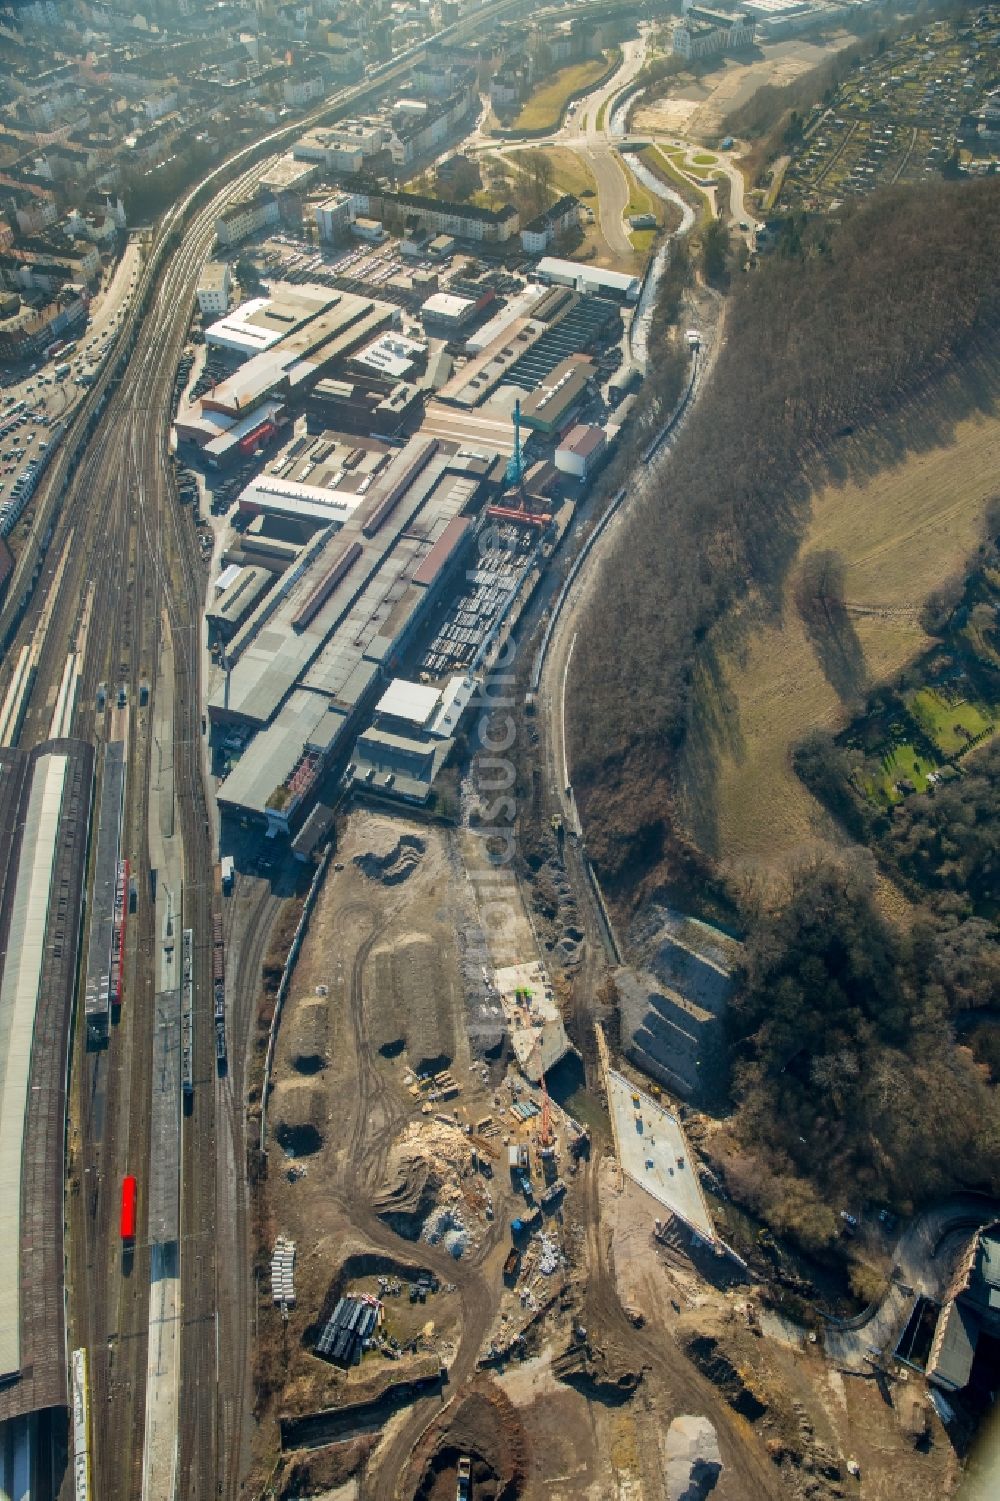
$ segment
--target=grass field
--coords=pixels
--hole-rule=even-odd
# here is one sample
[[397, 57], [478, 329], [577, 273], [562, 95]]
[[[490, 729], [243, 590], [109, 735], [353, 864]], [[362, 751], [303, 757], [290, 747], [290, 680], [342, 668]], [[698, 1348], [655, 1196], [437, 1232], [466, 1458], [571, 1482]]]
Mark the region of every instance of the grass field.
[[596, 205], [597, 191], [594, 176], [582, 154], [568, 147], [560, 146], [546, 146], [515, 151], [511, 150], [506, 155], [506, 160], [516, 164], [519, 168], [528, 169], [535, 155], [543, 155], [551, 162], [553, 171], [552, 186], [557, 195], [571, 194], [588, 203], [592, 200]]
[[[629, 168], [626, 157], [619, 157], [628, 187], [629, 197], [624, 216], [626, 221], [631, 217], [649, 213], [654, 215], [659, 225], [662, 221], [662, 204], [635, 177]], [[630, 240], [638, 256], [643, 257], [647, 256], [651, 250], [659, 232], [658, 228], [628, 229]]]
[[[779, 611], [753, 601], [742, 622], [729, 623], [715, 634], [715, 668], [700, 681], [697, 720], [681, 769], [682, 801], [689, 826], [702, 845], [732, 868], [764, 866], [780, 868], [803, 851], [840, 838], [828, 817], [797, 779], [790, 760], [793, 747], [811, 727], [839, 728], [851, 713], [825, 677], [794, 603], [794, 567], [787, 576]], [[979, 542], [984, 515], [1000, 468], [1000, 415], [961, 417], [948, 444], [914, 453], [869, 481], [826, 486], [814, 497], [810, 524], [799, 550], [833, 549], [846, 561], [846, 600], [870, 683], [891, 676], [929, 644], [919, 622], [919, 607], [929, 593], [961, 569]], [[959, 722], [950, 708], [945, 723]]]
[[677, 168], [676, 161], [683, 161], [684, 152], [669, 154], [656, 145], [650, 145], [639, 151], [640, 159], [655, 173], [661, 176], [699, 216], [702, 226], [712, 217], [711, 203], [705, 192], [698, 188]]
[[605, 57], [598, 57], [558, 70], [532, 94], [512, 123], [514, 130], [553, 130], [559, 123], [563, 109], [572, 96], [579, 94], [597, 82], [604, 74], [608, 65]]
[[927, 687], [914, 694], [908, 705], [912, 715], [928, 738], [945, 757], [953, 757], [962, 753], [972, 741], [985, 736], [993, 727], [993, 718], [983, 707], [963, 699], [950, 704], [938, 690]]
[[519, 168], [526, 171], [535, 152], [543, 153], [553, 163], [552, 189], [556, 195], [572, 194], [594, 213], [594, 223], [581, 226], [582, 237], [579, 247], [573, 251], [574, 258], [583, 258], [602, 268], [632, 271], [632, 266], [621, 266], [621, 259], [612, 253], [601, 231], [598, 216], [598, 197], [596, 181], [583, 155], [565, 146], [548, 146], [507, 152], [505, 160]]
[[882, 789], [877, 789], [888, 802], [895, 802], [901, 800], [901, 794], [896, 791], [896, 784], [904, 780], [910, 780], [918, 793], [926, 790], [928, 774], [937, 769], [937, 763], [921, 756], [911, 744], [904, 742], [893, 747], [884, 757], [883, 764], [885, 774]]

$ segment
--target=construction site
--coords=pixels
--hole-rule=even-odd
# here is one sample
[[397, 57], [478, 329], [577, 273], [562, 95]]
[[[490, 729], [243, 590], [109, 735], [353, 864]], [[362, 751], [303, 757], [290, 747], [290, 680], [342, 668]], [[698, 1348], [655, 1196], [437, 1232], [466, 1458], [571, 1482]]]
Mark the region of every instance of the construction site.
[[[900, 1462], [894, 1496], [945, 1495], [952, 1450], [935, 1437], [934, 1409], [901, 1386], [892, 1404], [872, 1403], [873, 1367], [834, 1369], [814, 1331], [783, 1314], [761, 1257], [736, 1254], [697, 1148], [700, 1118], [613, 1057], [600, 1027], [593, 1085], [568, 1091], [560, 1081], [581, 1071], [567, 1028], [580, 955], [569, 965], [509, 872], [484, 897], [474, 826], [451, 827], [355, 804], [342, 820], [288, 987], [265, 1097], [266, 1178], [260, 1198], [257, 1308], [258, 1462], [280, 1495], [454, 1497], [462, 1460], [469, 1460], [473, 1496], [546, 1498], [841, 1497], [857, 1492], [854, 1472], [884, 1474], [887, 1453]], [[642, 948], [658, 974], [700, 971], [684, 944], [706, 937], [666, 917]], [[490, 918], [502, 887], [505, 922]]]

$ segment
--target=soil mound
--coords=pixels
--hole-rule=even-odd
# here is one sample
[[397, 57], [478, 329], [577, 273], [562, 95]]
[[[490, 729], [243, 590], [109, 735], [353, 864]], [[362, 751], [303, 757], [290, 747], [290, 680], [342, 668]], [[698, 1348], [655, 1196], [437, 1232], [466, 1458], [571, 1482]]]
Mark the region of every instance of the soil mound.
[[324, 1139], [321, 1128], [324, 1121], [324, 1099], [322, 1087], [305, 1079], [293, 1079], [280, 1082], [274, 1087], [272, 1109], [275, 1139], [288, 1155], [296, 1158], [311, 1155], [321, 1148]]
[[353, 858], [355, 865], [370, 879], [379, 881], [384, 885], [391, 886], [402, 883], [413, 873], [426, 849], [426, 840], [412, 834], [402, 834], [391, 844], [388, 839], [373, 841], [375, 847]]
[[289, 1063], [297, 1072], [308, 1076], [318, 1073], [328, 1062], [327, 1040], [328, 1036], [328, 1004], [325, 998], [300, 999], [291, 1010], [291, 1016], [286, 1026], [285, 1041]]
[[411, 1064], [418, 1073], [435, 1073], [451, 1064], [455, 1046], [453, 1026], [454, 1002], [438, 945], [426, 933], [406, 932], [391, 944], [381, 945], [372, 951], [367, 988], [369, 1027], [372, 1041], [386, 1057], [393, 1057], [405, 1046]]
[[414, 1494], [414, 1501], [452, 1501], [457, 1492], [457, 1470], [459, 1458], [466, 1456], [472, 1461], [472, 1493], [478, 1501], [515, 1501], [523, 1492], [527, 1470], [527, 1439], [515, 1407], [497, 1385], [487, 1378], [478, 1378], [466, 1397], [449, 1406], [428, 1432], [413, 1457], [421, 1469], [420, 1479]]

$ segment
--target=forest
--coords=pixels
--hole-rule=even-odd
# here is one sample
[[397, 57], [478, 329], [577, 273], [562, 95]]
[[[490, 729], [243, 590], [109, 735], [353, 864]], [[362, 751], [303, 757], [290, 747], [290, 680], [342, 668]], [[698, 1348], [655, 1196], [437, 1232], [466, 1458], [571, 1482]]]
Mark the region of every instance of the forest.
[[739, 992], [729, 1018], [735, 1109], [714, 1139], [712, 1154], [733, 1194], [810, 1251], [828, 1248], [844, 1230], [839, 1213], [869, 1202], [907, 1214], [934, 1196], [961, 1187], [1000, 1193], [1000, 1099], [967, 1049], [956, 1046], [956, 1032], [970, 1006], [995, 1007], [1000, 997], [1000, 950], [992, 926], [979, 919], [947, 920], [922, 915], [907, 930], [888, 923], [876, 909], [872, 863], [861, 852], [847, 862], [814, 861], [795, 871], [788, 900], [775, 910], [744, 911], [749, 934]]
[[878, 423], [963, 361], [991, 348], [1000, 326], [1000, 292], [995, 248], [1000, 227], [1000, 182], [982, 181], [887, 189], [823, 221], [793, 223], [783, 245], [753, 272], [736, 278], [727, 309], [726, 338], [714, 372], [670, 458], [660, 487], [638, 500], [602, 568], [601, 588], [588, 602], [572, 664], [569, 731], [573, 774], [592, 856], [614, 899], [627, 903], [639, 896], [644, 881], [670, 880], [686, 851], [673, 804], [671, 770], [687, 730], [696, 675], [706, 660], [708, 631], [750, 591], [775, 601], [800, 542], [813, 486], [839, 472], [838, 436], [853, 433], [852, 454], [865, 453], [856, 429], [872, 433], [869, 474], [885, 461], [886, 435]]

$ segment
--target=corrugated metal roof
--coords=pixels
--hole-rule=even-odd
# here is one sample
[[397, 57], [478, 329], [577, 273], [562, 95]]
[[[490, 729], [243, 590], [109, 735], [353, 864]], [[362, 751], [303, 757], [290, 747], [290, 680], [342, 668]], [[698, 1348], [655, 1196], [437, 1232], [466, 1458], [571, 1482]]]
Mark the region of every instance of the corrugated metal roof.
[[414, 583], [427, 586], [432, 584], [463, 539], [471, 524], [469, 518], [457, 516], [447, 522], [442, 532], [416, 570], [413, 576]]

